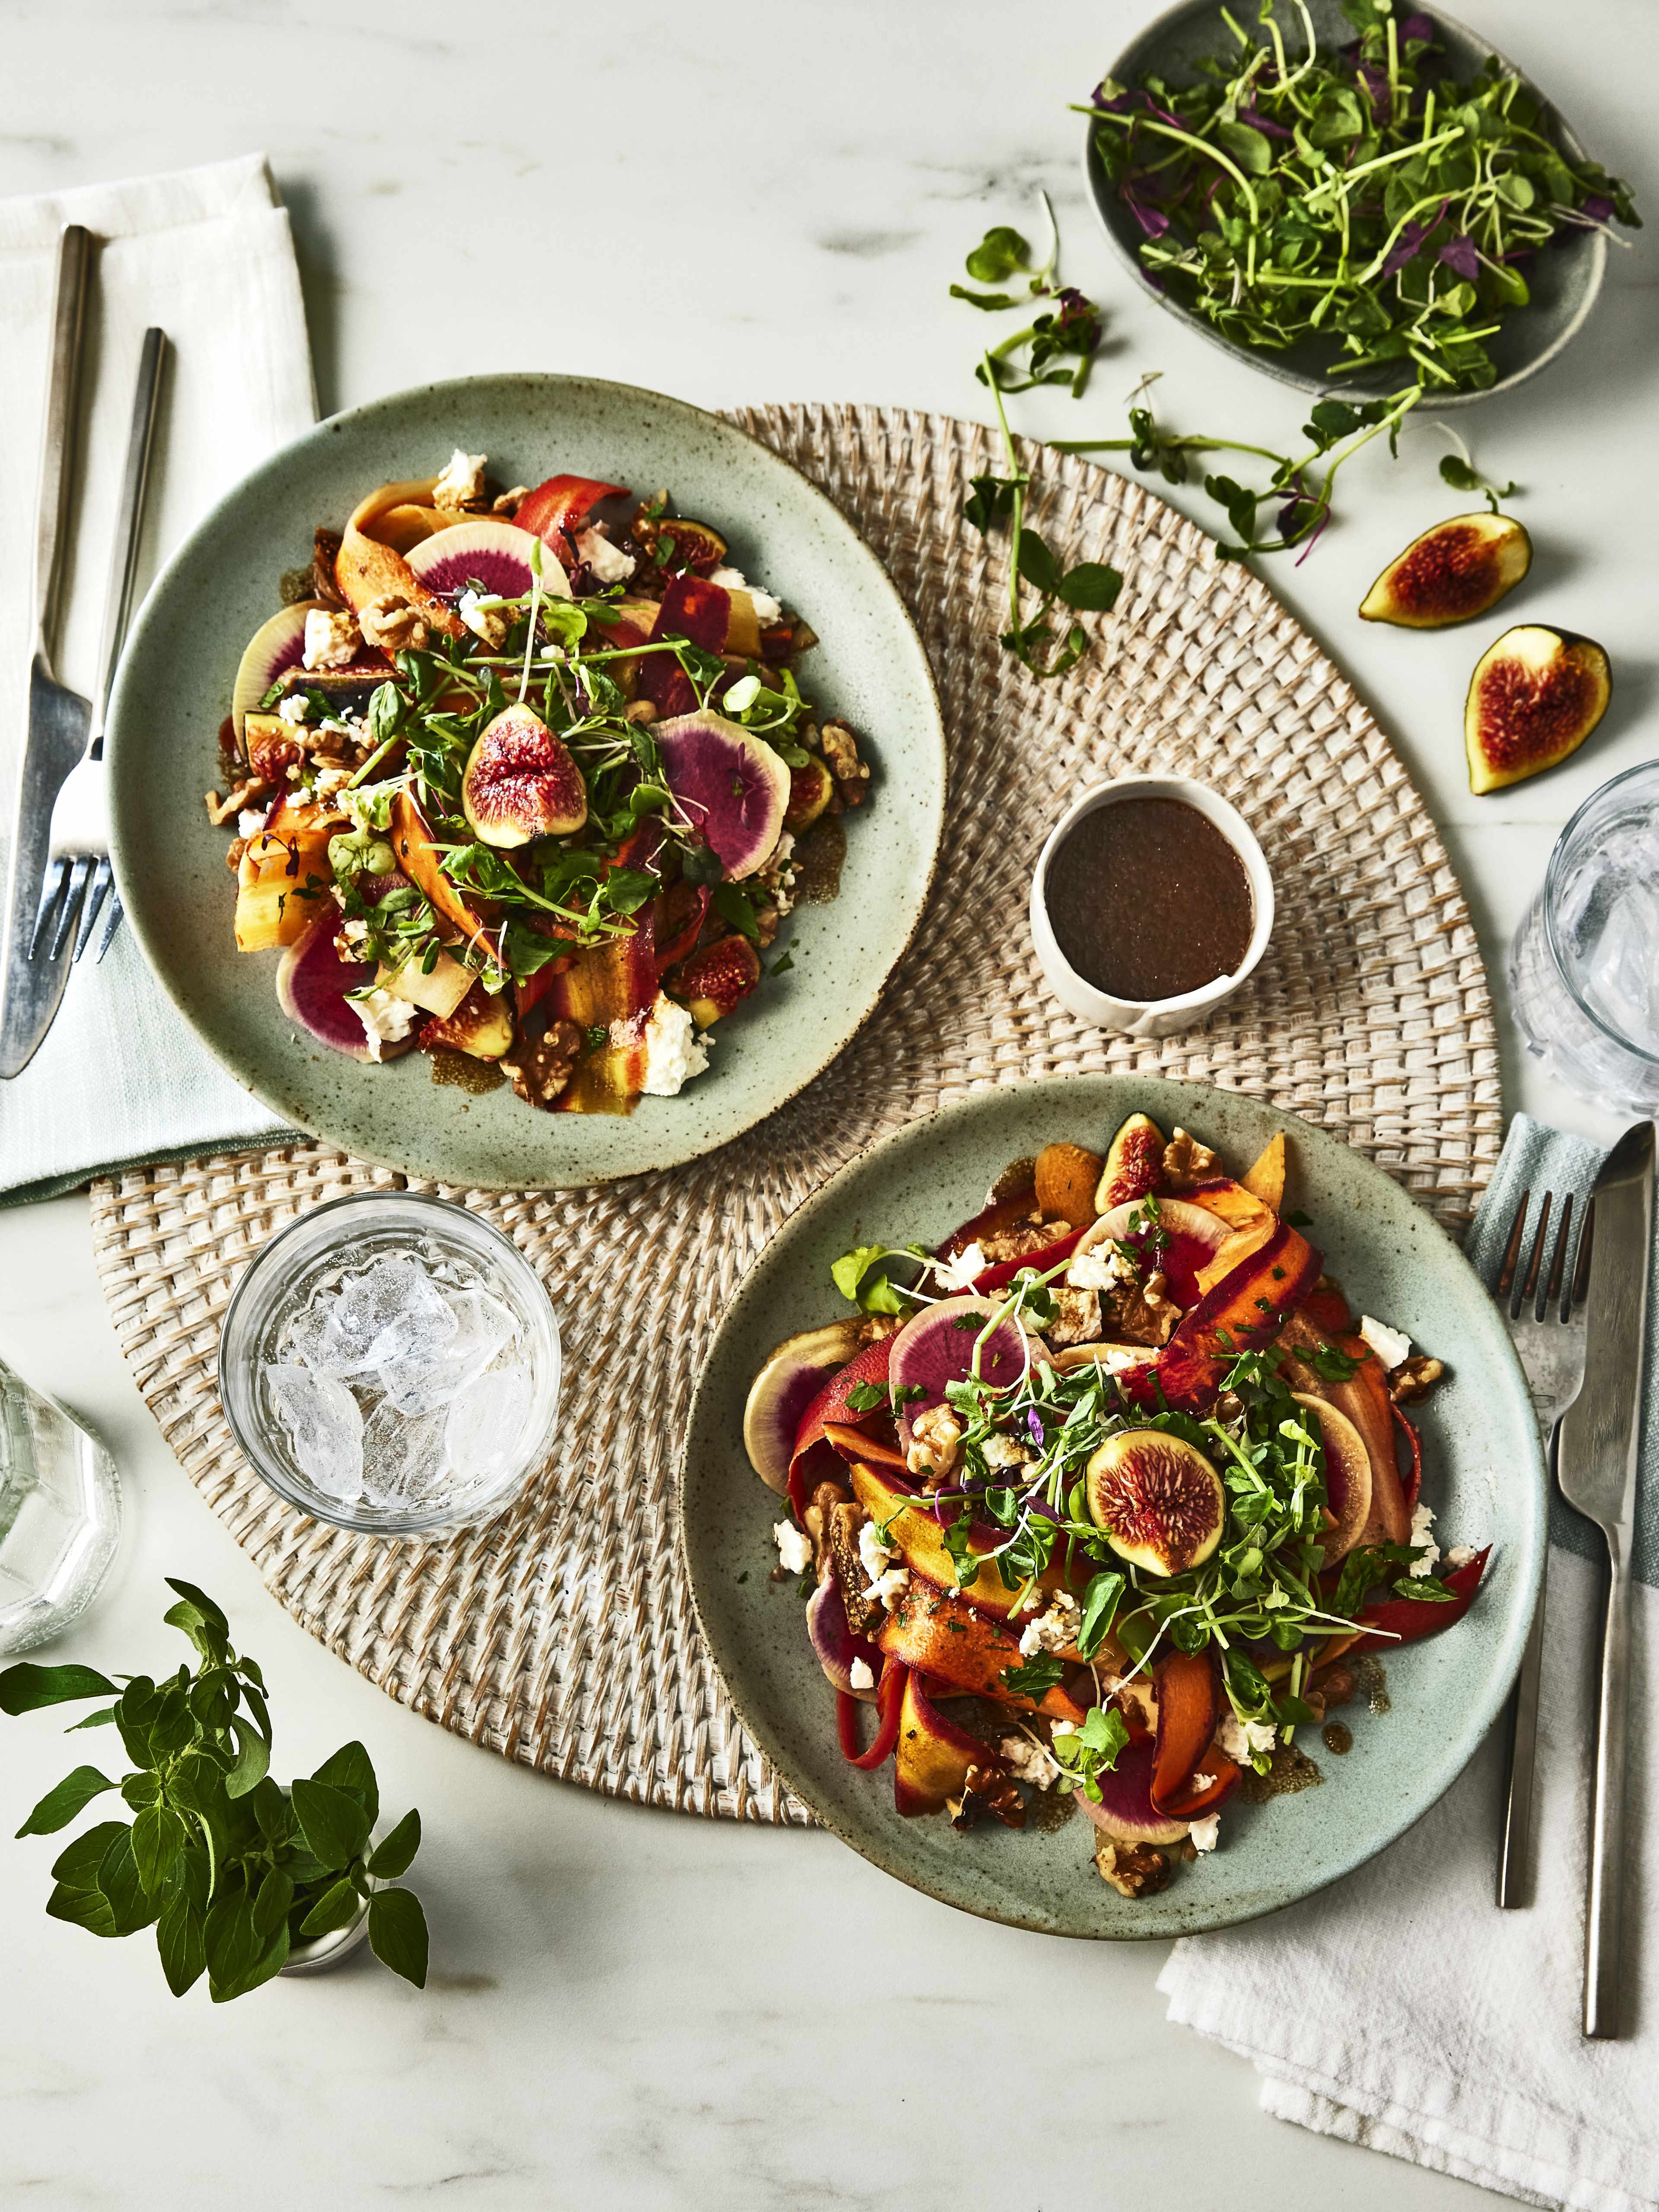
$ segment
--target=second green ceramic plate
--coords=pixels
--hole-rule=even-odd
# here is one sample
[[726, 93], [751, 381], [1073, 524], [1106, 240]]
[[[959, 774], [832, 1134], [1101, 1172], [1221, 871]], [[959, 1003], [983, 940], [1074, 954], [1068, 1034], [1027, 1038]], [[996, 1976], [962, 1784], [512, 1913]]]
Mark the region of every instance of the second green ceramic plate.
[[[275, 1113], [363, 1159], [459, 1187], [513, 1188], [580, 1186], [678, 1164], [732, 1139], [776, 1109], [821, 1071], [868, 1016], [921, 913], [937, 854], [945, 794], [943, 729], [927, 657], [907, 612], [880, 564], [833, 505], [795, 469], [726, 422], [670, 398], [596, 380], [522, 374], [474, 378], [415, 389], [329, 420], [264, 463], [221, 502], [173, 558], [150, 592], [128, 644], [112, 704], [108, 744], [112, 854], [123, 900], [143, 950], [168, 994], [218, 1059]], [[788, 937], [794, 963], [720, 1026], [708, 1073], [676, 1098], [645, 1098], [629, 1119], [540, 1114], [501, 1088], [477, 1098], [433, 1085], [423, 1054], [378, 1068], [334, 1053], [295, 1032], [276, 1004], [276, 954], [239, 955], [232, 939], [234, 884], [223, 867], [227, 835], [207, 823], [201, 795], [216, 775], [216, 738], [246, 640], [277, 605], [280, 574], [307, 560], [315, 526], [339, 524], [378, 483], [435, 472], [455, 447], [485, 453], [503, 482], [535, 483], [560, 471], [671, 491], [680, 512], [708, 520], [729, 538], [732, 562], [805, 615], [822, 641], [801, 671], [810, 696], [866, 735], [874, 769], [872, 802], [850, 817], [840, 897], [799, 910]]]
[[[889, 1874], [967, 1911], [1042, 1932], [1119, 1940], [1193, 1934], [1271, 1912], [1350, 1872], [1399, 1836], [1450, 1786], [1498, 1715], [1517, 1669], [1542, 1568], [1545, 1477], [1537, 1428], [1520, 1368], [1497, 1310], [1449, 1237], [1383, 1171], [1325, 1133], [1241, 1095], [1143, 1078], [1090, 1076], [988, 1091], [910, 1125], [854, 1160], [790, 1218], [749, 1274], [714, 1340], [693, 1402], [680, 1479], [684, 1543], [698, 1618], [744, 1727], [823, 1823]], [[1494, 1546], [1478, 1602], [1458, 1626], [1385, 1662], [1392, 1711], [1342, 1710], [1355, 1740], [1348, 1756], [1329, 1756], [1311, 1729], [1302, 1733], [1324, 1785], [1224, 1814], [1220, 1844], [1152, 1899], [1131, 1904], [1102, 1881], [1092, 1863], [1092, 1829], [1079, 1813], [1049, 1833], [985, 1826], [958, 1835], [945, 1819], [904, 1820], [894, 1811], [890, 1767], [872, 1776], [849, 1767], [838, 1748], [833, 1694], [811, 1652], [793, 1583], [774, 1583], [771, 1528], [785, 1509], [749, 1468], [740, 1428], [749, 1381], [783, 1336], [847, 1312], [829, 1276], [833, 1260], [860, 1243], [936, 1243], [981, 1205], [987, 1188], [1007, 1164], [1063, 1138], [1103, 1152], [1114, 1129], [1136, 1109], [1193, 1131], [1241, 1169], [1279, 1129], [1291, 1137], [1291, 1202], [1312, 1216], [1307, 1231], [1357, 1308], [1403, 1329], [1449, 1367], [1449, 1377], [1424, 1406], [1425, 1498], [1437, 1511], [1442, 1542]]]

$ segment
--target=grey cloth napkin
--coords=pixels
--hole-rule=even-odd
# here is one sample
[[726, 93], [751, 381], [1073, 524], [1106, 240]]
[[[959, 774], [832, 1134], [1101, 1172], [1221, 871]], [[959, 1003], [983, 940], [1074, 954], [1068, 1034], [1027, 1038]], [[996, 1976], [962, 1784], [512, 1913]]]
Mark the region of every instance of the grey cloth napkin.
[[[1606, 1153], [1595, 1145], [1517, 1113], [1511, 1121], [1500, 1160], [1465, 1245], [1467, 1255], [1484, 1280], [1495, 1282], [1521, 1194], [1529, 1191], [1528, 1238], [1536, 1219], [1543, 1191], [1554, 1194], [1556, 1219], [1565, 1194], [1572, 1193], [1578, 1218]], [[1659, 1586], [1659, 1419], [1654, 1419], [1650, 1390], [1643, 1427], [1642, 1463], [1633, 1572], [1649, 1585]], [[1551, 1502], [1551, 1543], [1598, 1563], [1606, 1561], [1606, 1543], [1599, 1530], [1555, 1495]], [[1645, 1371], [1650, 1378], [1659, 1376], [1659, 1249], [1658, 1244], [1650, 1260], [1653, 1270], [1648, 1311]]]
[[[1659, 1765], [1650, 1748], [1659, 1717], [1659, 1600], [1651, 1586], [1637, 1590], [1631, 1717], [1630, 1959], [1625, 1977], [1633, 2010], [1626, 2040], [1589, 2043], [1580, 2034], [1586, 1844], [1605, 1552], [1598, 1532], [1557, 1503], [1548, 1579], [1536, 1787], [1536, 1895], [1530, 1910], [1499, 1912], [1493, 1900], [1504, 1744], [1495, 1729], [1463, 1776], [1403, 1838], [1346, 1881], [1261, 1922], [1178, 1942], [1159, 1979], [1171, 2017], [1252, 2059], [1261, 2078], [1261, 2106], [1279, 2118], [1564, 2212], [1659, 2212], [1659, 2009], [1640, 1899], [1659, 1895]], [[1467, 1248], [1482, 1277], [1494, 1280], [1520, 1194], [1588, 1194], [1601, 1152], [1518, 1115]], [[1659, 1586], [1659, 1420], [1645, 1419], [1638, 1574]]]
[[[0, 203], [0, 407], [9, 430], [0, 449], [0, 847], [6, 840], [26, 695], [35, 486], [58, 238], [65, 222], [83, 222], [101, 241], [91, 298], [71, 582], [58, 672], [72, 687], [90, 693], [112, 526], [142, 332], [152, 322], [166, 330], [173, 348], [165, 382], [141, 573], [145, 581], [216, 498], [269, 452], [309, 427], [316, 413], [304, 312], [289, 228], [261, 155], [199, 169]], [[23, 1074], [0, 1085], [0, 1205], [51, 1196], [118, 1168], [268, 1141], [283, 1127], [211, 1058], [150, 975], [125, 924], [100, 968], [88, 957], [73, 973], [54, 1027]], [[214, 780], [214, 731], [202, 732], [203, 789]]]

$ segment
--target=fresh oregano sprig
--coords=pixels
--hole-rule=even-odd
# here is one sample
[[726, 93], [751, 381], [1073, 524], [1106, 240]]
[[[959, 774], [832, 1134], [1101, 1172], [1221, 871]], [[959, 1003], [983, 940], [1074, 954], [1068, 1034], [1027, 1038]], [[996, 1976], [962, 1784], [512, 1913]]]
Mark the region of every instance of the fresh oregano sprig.
[[205, 1972], [215, 2003], [245, 1995], [279, 1972], [292, 1948], [348, 1924], [368, 1899], [370, 1944], [386, 1966], [420, 1987], [426, 1982], [428, 1942], [424, 1911], [412, 1891], [388, 1885], [406, 1871], [420, 1846], [420, 1814], [411, 1810], [371, 1850], [380, 1799], [373, 1763], [362, 1743], [348, 1743], [285, 1794], [269, 1775], [272, 1729], [258, 1664], [232, 1649], [226, 1614], [188, 1581], [167, 1578], [179, 1600], [163, 1618], [190, 1638], [198, 1661], [158, 1681], [143, 1674], [110, 1679], [86, 1665], [42, 1667], [25, 1661], [0, 1673], [0, 1711], [11, 1715], [100, 1696], [113, 1700], [72, 1724], [71, 1730], [114, 1727], [131, 1767], [118, 1782], [90, 1765], [79, 1765], [33, 1808], [17, 1836], [55, 1834], [106, 1792], [118, 1789], [133, 1820], [99, 1821], [70, 1841], [54, 1863], [47, 1914], [107, 1938], [129, 1936], [153, 1925], [167, 1985], [180, 1996]]

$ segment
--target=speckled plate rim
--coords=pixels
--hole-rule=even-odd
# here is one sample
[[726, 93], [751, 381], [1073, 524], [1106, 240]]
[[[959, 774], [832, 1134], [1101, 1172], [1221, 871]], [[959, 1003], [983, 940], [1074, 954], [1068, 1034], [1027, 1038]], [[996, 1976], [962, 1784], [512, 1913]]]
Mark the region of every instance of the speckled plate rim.
[[[1311, 376], [1267, 349], [1250, 348], [1223, 335], [1202, 318], [1151, 283], [1139, 257], [1127, 247], [1109, 217], [1108, 207], [1115, 194], [1096, 149], [1093, 122], [1086, 118], [1081, 159], [1084, 188], [1104, 234], [1123, 264], [1133, 271], [1142, 291], [1171, 317], [1217, 349], [1295, 389], [1312, 393], [1353, 392], [1361, 397], [1376, 397], [1376, 387], [1337, 378]], [[1585, 293], [1577, 309], [1543, 349], [1482, 390], [1432, 394], [1425, 405], [1434, 413], [1468, 405], [1518, 386], [1555, 361], [1582, 329], [1596, 306], [1604, 283], [1608, 254], [1607, 238], [1595, 233]], [[1432, 20], [1483, 55], [1500, 61], [1553, 117], [1565, 151], [1575, 160], [1585, 157], [1583, 145], [1556, 106], [1529, 76], [1481, 34], [1437, 6], [1429, 9]], [[1103, 75], [1122, 80], [1140, 64], [1137, 58], [1185, 20], [1205, 13], [1218, 14], [1221, 0], [1177, 0], [1135, 34]]]
[[[1089, 1074], [993, 1087], [916, 1119], [862, 1150], [789, 1217], [769, 1240], [738, 1288], [700, 1368], [675, 1468], [676, 1541], [700, 1632], [742, 1727], [818, 1822], [860, 1856], [901, 1882], [961, 1911], [1038, 1934], [1100, 1941], [1163, 1941], [1263, 1918], [1345, 1878], [1393, 1844], [1427, 1814], [1459, 1778], [1502, 1711], [1516, 1675], [1541, 1585], [1546, 1551], [1547, 1475], [1525, 1377], [1498, 1310], [1453, 1238], [1380, 1167], [1329, 1133], [1259, 1099], [1205, 1085], [1134, 1075]], [[920, 1149], [938, 1135], [971, 1124], [1011, 1099], [1042, 1092], [1055, 1102], [1057, 1121], [1073, 1127], [1103, 1107], [1110, 1125], [1137, 1109], [1172, 1121], [1176, 1101], [1201, 1134], [1205, 1100], [1231, 1097], [1257, 1109], [1313, 1157], [1340, 1155], [1413, 1219], [1449, 1265], [1467, 1311], [1478, 1313], [1492, 1368], [1488, 1381], [1507, 1395], [1529, 1449], [1515, 1494], [1520, 1571], [1480, 1696], [1455, 1729], [1418, 1771], [1418, 1787], [1400, 1802], [1397, 1817], [1378, 1821], [1359, 1844], [1306, 1880], [1286, 1879], [1283, 1894], [1255, 1905], [1206, 1910], [1179, 1872], [1170, 1888], [1103, 1927], [1056, 1927], [1018, 1909], [977, 1904], [909, 1869], [882, 1831], [886, 1814], [860, 1830], [799, 1771], [787, 1740], [757, 1717], [714, 1634], [688, 1532], [688, 1495], [700, 1424], [720, 1422], [717, 1366], [723, 1345], [767, 1294], [769, 1279], [821, 1219], [847, 1204], [873, 1163]], [[827, 1704], [809, 1722], [834, 1729]], [[965, 1212], [977, 1194], [965, 1193]]]
[[129, 854], [123, 817], [121, 764], [142, 745], [143, 717], [129, 694], [145, 629], [188, 572], [200, 544], [254, 493], [278, 479], [297, 453], [323, 447], [353, 425], [373, 422], [421, 400], [459, 394], [476, 386], [521, 386], [529, 394], [551, 395], [568, 386], [601, 387], [610, 394], [679, 416], [760, 455], [763, 465], [781, 474], [859, 556], [908, 650], [931, 738], [932, 789], [907, 793], [910, 822], [925, 862], [913, 896], [884, 954], [869, 963], [862, 988], [843, 995], [839, 1018], [815, 1060], [773, 1086], [759, 1109], [701, 1136], [668, 1137], [647, 1158], [617, 1165], [598, 1164], [540, 1178], [515, 1170], [509, 1182], [493, 1184], [466, 1177], [467, 1187], [542, 1189], [589, 1188], [684, 1164], [731, 1143], [784, 1107], [820, 1076], [875, 1012], [891, 973], [915, 937], [937, 875], [948, 787], [947, 750], [937, 680], [915, 622], [883, 563], [836, 504], [796, 465], [726, 417], [648, 387], [568, 373], [501, 370], [410, 386], [324, 418], [252, 469], [204, 514], [157, 574], [133, 623], [108, 703], [110, 857], [127, 919], [151, 973], [208, 1051], [261, 1104], [312, 1136], [337, 1145], [364, 1163], [424, 1179], [452, 1181], [434, 1161], [416, 1161], [361, 1141], [353, 1132], [305, 1112], [289, 1090], [223, 1054], [197, 1018], [185, 976], [176, 975], [146, 924], [143, 896], [133, 895], [138, 859]]

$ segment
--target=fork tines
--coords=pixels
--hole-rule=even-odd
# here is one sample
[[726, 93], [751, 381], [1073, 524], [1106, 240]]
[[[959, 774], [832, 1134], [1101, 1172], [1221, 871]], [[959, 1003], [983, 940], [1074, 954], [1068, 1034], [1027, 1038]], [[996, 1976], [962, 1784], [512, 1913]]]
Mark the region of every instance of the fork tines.
[[1586, 1292], [1594, 1224], [1594, 1202], [1586, 1208], [1576, 1255], [1571, 1252], [1575, 1202], [1571, 1191], [1563, 1197], [1553, 1250], [1547, 1251], [1554, 1198], [1548, 1189], [1542, 1194], [1537, 1221], [1523, 1258], [1522, 1250], [1532, 1193], [1529, 1188], [1520, 1194], [1500, 1268], [1496, 1293], [1500, 1301], [1507, 1297], [1509, 1318], [1518, 1321], [1526, 1304], [1531, 1303], [1534, 1320], [1541, 1322], [1553, 1305], [1558, 1307], [1561, 1321], [1569, 1319], [1573, 1306], [1583, 1302]]

